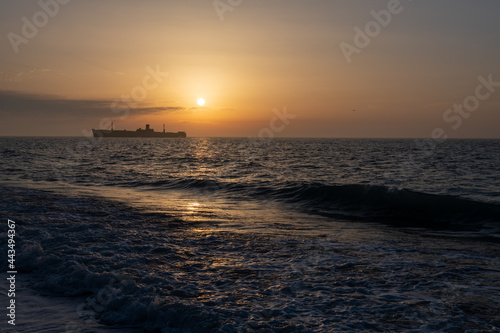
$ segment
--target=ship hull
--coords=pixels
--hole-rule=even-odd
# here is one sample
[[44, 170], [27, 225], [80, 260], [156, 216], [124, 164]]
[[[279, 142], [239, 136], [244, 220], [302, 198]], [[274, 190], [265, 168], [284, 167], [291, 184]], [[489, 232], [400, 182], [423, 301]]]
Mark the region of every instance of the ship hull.
[[137, 131], [115, 130], [96, 130], [94, 129], [92, 130], [94, 137], [105, 137], [116, 138], [120, 137], [147, 138], [184, 138], [187, 136], [185, 132], [164, 132], [142, 131]]

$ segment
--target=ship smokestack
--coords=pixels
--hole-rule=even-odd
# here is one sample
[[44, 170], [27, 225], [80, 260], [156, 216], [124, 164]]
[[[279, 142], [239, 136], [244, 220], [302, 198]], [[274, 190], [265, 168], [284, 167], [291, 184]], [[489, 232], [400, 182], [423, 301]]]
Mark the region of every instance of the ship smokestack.
[[165, 124], [163, 124], [163, 133], [165, 133]]
[[146, 124], [146, 130], [149, 130], [150, 129], [150, 125], [148, 124]]

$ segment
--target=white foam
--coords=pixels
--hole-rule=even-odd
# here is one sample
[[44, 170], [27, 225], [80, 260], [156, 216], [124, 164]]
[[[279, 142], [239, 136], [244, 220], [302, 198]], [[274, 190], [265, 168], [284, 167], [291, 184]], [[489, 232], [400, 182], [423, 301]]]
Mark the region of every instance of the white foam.
[[[85, 298], [52, 297], [42, 296], [33, 290], [27, 287], [28, 283], [21, 273], [16, 276], [16, 326], [7, 325], [3, 322], [1, 325], [7, 327], [7, 331], [1, 330], [4, 332], [31, 333], [35, 332], [40, 333], [52, 333], [56, 332], [69, 333], [108, 333], [117, 331], [117, 327], [111, 327], [100, 324], [95, 320], [90, 321], [80, 317], [78, 310], [79, 305], [83, 303]], [[124, 327], [120, 327], [119, 331], [125, 333], [139, 333], [143, 330]]]

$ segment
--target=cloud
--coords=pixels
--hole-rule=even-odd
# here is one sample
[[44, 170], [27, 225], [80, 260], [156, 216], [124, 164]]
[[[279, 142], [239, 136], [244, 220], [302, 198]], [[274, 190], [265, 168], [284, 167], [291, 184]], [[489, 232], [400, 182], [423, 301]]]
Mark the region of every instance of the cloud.
[[28, 71], [26, 71], [18, 72], [14, 74], [10, 74], [2, 72], [0, 72], [0, 81], [9, 82], [21, 82], [26, 80], [27, 79], [31, 79], [42, 73], [50, 72], [52, 70], [48, 69], [42, 69], [36, 68], [38, 69], [32, 69]]
[[[89, 119], [116, 116], [111, 107], [113, 100], [81, 100], [67, 99], [56, 96], [30, 94], [21, 92], [7, 91], [0, 90], [0, 114], [2, 118], [9, 117], [13, 118], [20, 117], [39, 117], [41, 116], [55, 120], [60, 119], [76, 118], [80, 119], [85, 118]], [[136, 108], [129, 108], [130, 116], [180, 111], [184, 107], [172, 106], [152, 107], [147, 105], [143, 105]]]
[[172, 107], [148, 107], [136, 108], [130, 111], [139, 114], [147, 114], [164, 113], [165, 111], [170, 112], [181, 111], [186, 109], [183, 107], [179, 107], [176, 106]]

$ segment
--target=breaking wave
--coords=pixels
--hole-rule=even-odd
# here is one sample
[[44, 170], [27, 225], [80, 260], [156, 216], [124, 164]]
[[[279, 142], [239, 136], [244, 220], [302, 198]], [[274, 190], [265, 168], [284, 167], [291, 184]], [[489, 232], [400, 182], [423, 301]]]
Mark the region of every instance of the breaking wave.
[[194, 191], [195, 193], [211, 195], [217, 193], [234, 197], [243, 200], [273, 200], [285, 203], [290, 203], [301, 210], [309, 213], [325, 215], [350, 220], [365, 220], [402, 226], [425, 227], [441, 229], [461, 229], [468, 230], [478, 228], [486, 224], [500, 222], [500, 204], [476, 201], [471, 199], [457, 196], [419, 192], [407, 189], [399, 189], [378, 185], [349, 184], [341, 185], [330, 185], [318, 183], [298, 183], [288, 182], [279, 184], [257, 185], [234, 183], [227, 183], [209, 179], [184, 179], [180, 180], [164, 180], [147, 184], [141, 183], [127, 184], [136, 187], [145, 187], [155, 190], [178, 189]]

